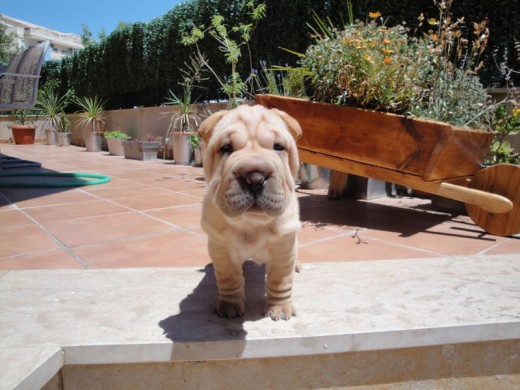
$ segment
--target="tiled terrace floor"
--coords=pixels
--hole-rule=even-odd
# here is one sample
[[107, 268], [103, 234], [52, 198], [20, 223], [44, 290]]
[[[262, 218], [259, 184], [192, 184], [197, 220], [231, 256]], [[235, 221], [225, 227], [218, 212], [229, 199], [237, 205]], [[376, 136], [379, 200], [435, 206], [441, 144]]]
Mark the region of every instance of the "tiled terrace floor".
[[[62, 148], [40, 144], [26, 146], [3, 144], [0, 149], [4, 155], [40, 162], [43, 170], [108, 174], [112, 179], [110, 183], [92, 186], [60, 189], [0, 188], [0, 269], [93, 268], [125, 268], [136, 267], [203, 266], [210, 262], [206, 249], [206, 238], [199, 226], [202, 199], [205, 185], [201, 168], [178, 166], [163, 160], [142, 162], [109, 155], [105, 152], [89, 154], [79, 147]], [[302, 262], [335, 262], [369, 260], [434, 258], [458, 255], [489, 254], [520, 254], [520, 238], [488, 235], [474, 225], [468, 217], [432, 211], [429, 200], [414, 198], [380, 198], [372, 201], [342, 200], [328, 200], [324, 190], [299, 190], [303, 228], [299, 236], [299, 257]]]

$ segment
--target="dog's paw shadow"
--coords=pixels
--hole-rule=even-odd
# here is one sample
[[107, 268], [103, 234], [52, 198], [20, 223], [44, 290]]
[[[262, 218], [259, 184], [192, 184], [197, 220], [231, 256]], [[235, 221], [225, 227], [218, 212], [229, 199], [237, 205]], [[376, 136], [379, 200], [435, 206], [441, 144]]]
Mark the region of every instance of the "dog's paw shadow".
[[244, 322], [264, 319], [262, 313], [265, 301], [265, 266], [256, 265], [252, 262], [245, 262], [244, 267], [246, 302], [246, 313], [243, 317], [231, 319], [219, 317], [213, 310], [218, 297], [218, 291], [212, 263], [200, 271], [203, 275], [202, 279], [192, 292], [179, 303], [179, 313], [164, 319], [159, 322], [165, 336], [173, 341], [182, 343], [191, 342], [229, 340], [244, 340], [247, 334], [243, 326]]

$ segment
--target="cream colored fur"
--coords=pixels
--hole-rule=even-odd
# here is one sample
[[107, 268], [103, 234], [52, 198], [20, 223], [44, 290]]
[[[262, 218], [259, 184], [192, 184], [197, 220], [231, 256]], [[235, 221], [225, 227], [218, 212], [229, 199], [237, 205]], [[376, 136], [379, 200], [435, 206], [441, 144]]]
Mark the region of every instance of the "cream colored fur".
[[294, 269], [296, 265], [297, 233], [300, 229], [299, 212], [294, 180], [298, 169], [298, 154], [295, 141], [302, 133], [298, 123], [285, 113], [275, 109], [269, 110], [261, 106], [248, 106], [244, 105], [230, 111], [220, 111], [207, 118], [200, 126], [199, 133], [206, 143], [207, 149], [204, 161], [204, 171], [208, 187], [204, 199], [201, 226], [208, 236], [208, 249], [213, 262], [220, 295], [215, 310], [221, 316], [234, 317], [243, 315], [245, 311], [244, 280], [242, 269], [243, 262], [249, 259], [266, 264], [266, 302], [264, 314], [274, 319], [288, 319], [295, 314], [291, 299]]

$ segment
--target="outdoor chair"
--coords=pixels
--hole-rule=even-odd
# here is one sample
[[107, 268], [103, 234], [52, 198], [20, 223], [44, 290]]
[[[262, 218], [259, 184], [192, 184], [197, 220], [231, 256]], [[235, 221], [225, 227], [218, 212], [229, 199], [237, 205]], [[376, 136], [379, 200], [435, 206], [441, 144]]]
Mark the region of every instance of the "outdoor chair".
[[40, 72], [49, 46], [49, 42], [45, 41], [34, 46], [30, 46], [23, 52], [12, 57], [9, 64], [5, 70], [0, 71], [0, 111], [32, 108], [36, 102]]

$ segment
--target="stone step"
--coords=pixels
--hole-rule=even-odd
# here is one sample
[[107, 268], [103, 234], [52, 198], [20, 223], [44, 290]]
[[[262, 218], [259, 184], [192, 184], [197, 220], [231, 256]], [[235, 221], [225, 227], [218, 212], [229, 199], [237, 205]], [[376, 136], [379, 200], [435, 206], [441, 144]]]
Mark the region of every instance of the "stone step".
[[[101, 373], [112, 371], [114, 380], [131, 368], [145, 376], [147, 369], [151, 381], [161, 379], [152, 372], [174, 373], [181, 369], [185, 380], [199, 381], [203, 372], [208, 372], [211, 383], [225, 385], [227, 378], [240, 377], [234, 363], [251, 373], [264, 365], [274, 371], [299, 373], [303, 381], [318, 375], [312, 382], [342, 387], [351, 385], [406, 384], [429, 380], [444, 381], [482, 377], [508, 385], [520, 382], [520, 264], [514, 256], [494, 255], [441, 258], [306, 264], [301, 273], [295, 276], [294, 303], [299, 315], [290, 320], [275, 322], [262, 316], [265, 268], [251, 264], [245, 265], [247, 312], [243, 318], [231, 320], [219, 318], [212, 311], [217, 292], [212, 267], [196, 268], [12, 271], [2, 272], [0, 279], [0, 358], [5, 368], [0, 376], [0, 384], [9, 371], [10, 385], [30, 380], [35, 371], [42, 378], [51, 377], [58, 372], [56, 347], [63, 352], [63, 365], [60, 375], [54, 377], [49, 386], [61, 380], [66, 384], [85, 375], [108, 381]], [[48, 359], [40, 359], [48, 371], [43, 377], [31, 359], [12, 359], [20, 351], [37, 356], [41, 348], [51, 348]], [[275, 384], [294, 383], [282, 378]], [[259, 386], [265, 379], [257, 372]], [[212, 375], [223, 370], [229, 374]]]

